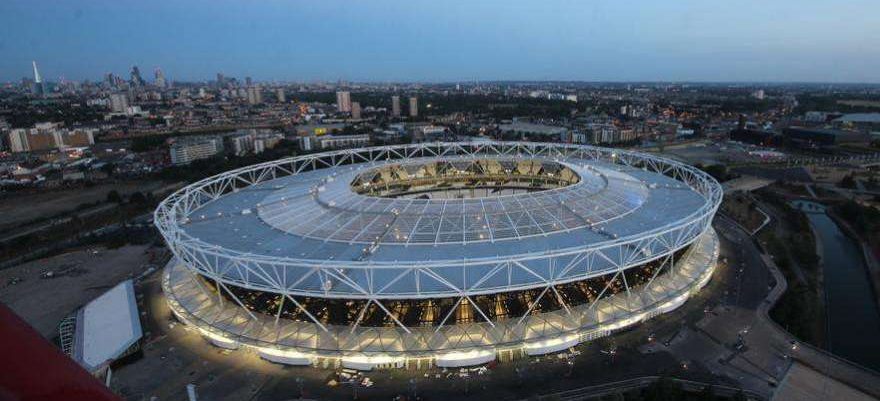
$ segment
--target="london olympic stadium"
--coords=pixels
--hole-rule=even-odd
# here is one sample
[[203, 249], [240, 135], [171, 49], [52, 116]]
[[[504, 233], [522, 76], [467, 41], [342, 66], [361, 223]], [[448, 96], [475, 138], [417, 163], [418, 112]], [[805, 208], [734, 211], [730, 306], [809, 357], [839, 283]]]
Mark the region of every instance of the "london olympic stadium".
[[471, 142], [463, 143], [432, 143], [350, 149], [292, 157], [233, 170], [189, 185], [162, 201], [155, 213], [155, 223], [174, 255], [161, 276], [164, 293], [175, 316], [219, 347], [246, 348], [273, 362], [295, 365], [330, 365], [361, 369], [380, 367], [470, 366], [501, 359], [558, 352], [675, 309], [709, 282], [718, 256], [719, 241], [710, 223], [722, 199], [722, 186], [699, 169], [668, 159], [631, 151], [579, 145], [518, 142]]

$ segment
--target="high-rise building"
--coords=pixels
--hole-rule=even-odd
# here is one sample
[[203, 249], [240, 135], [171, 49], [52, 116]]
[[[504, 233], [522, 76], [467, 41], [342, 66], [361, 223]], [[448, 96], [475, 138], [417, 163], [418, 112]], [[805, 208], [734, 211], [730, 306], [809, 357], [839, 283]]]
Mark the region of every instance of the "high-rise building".
[[130, 74], [130, 79], [132, 86], [136, 87], [143, 86], [144, 82], [143, 78], [142, 78], [138, 67], [133, 65]]
[[157, 67], [154, 72], [155, 76], [155, 85], [160, 88], [164, 89], [166, 86], [166, 82], [164, 74], [162, 70], [161, 69]]
[[283, 88], [277, 88], [276, 91], [276, 96], [278, 103], [282, 103], [286, 102], [286, 97], [285, 92]]
[[115, 113], [125, 113], [129, 105], [128, 98], [127, 94], [123, 93], [114, 93], [110, 95], [110, 101], [111, 111]]
[[392, 116], [397, 117], [401, 116], [400, 96], [392, 96]]
[[357, 120], [361, 119], [361, 106], [359, 102], [352, 102], [351, 109], [351, 113], [352, 119], [356, 119]]
[[338, 111], [342, 113], [350, 113], [352, 105], [351, 102], [350, 92], [346, 91], [337, 91], [336, 93], [337, 103], [336, 101]]
[[245, 86], [249, 87], [252, 86], [253, 82], [251, 77], [247, 76], [249, 77], [245, 77]]
[[222, 87], [225, 86], [225, 78], [223, 74], [218, 72], [216, 76], [216, 82], [218, 87]]
[[417, 117], [418, 115], [418, 102], [417, 97], [410, 97], [409, 100], [409, 116], [412, 117]]
[[45, 85], [39, 72], [35, 61], [32, 62], [33, 68], [34, 80], [32, 89], [32, 93], [36, 95], [41, 95], [45, 94]]
[[262, 93], [259, 87], [253, 86], [247, 87], [247, 99], [249, 104], [258, 104], [262, 103]]

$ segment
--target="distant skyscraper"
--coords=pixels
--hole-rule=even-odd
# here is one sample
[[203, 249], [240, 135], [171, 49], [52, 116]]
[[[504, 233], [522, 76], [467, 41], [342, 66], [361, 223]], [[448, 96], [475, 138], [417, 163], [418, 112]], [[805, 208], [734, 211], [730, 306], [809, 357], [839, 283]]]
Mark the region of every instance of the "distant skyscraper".
[[216, 82], [218, 87], [222, 87], [225, 86], [225, 78], [223, 74], [221, 73], [217, 73], [216, 78]]
[[38, 70], [36, 62], [32, 60], [33, 71], [34, 79], [33, 77], [34, 82], [32, 90], [32, 93], [36, 95], [41, 95], [45, 94], [45, 86], [43, 82], [42, 78]]
[[350, 92], [346, 91], [336, 91], [337, 104], [337, 108], [339, 112], [346, 113], [350, 113], [352, 110], [352, 106], [351, 101]]
[[130, 79], [132, 86], [139, 87], [139, 86], [143, 86], [144, 82], [143, 78], [142, 78], [138, 67], [133, 65], [130, 74]]
[[359, 102], [352, 102], [351, 105], [351, 113], [352, 119], [361, 119], [361, 106]]
[[36, 61], [32, 61], [34, 78], [34, 82], [37, 83], [42, 83], [42, 79], [37, 67]]
[[108, 72], [105, 76], [104, 80], [107, 86], [110, 87], [114, 87], [115, 85], [115, 79], [113, 74]]
[[252, 86], [253, 83], [252, 78], [248, 76], [249, 77], [245, 77], [245, 85], [249, 87]]
[[249, 104], [258, 104], [262, 103], [262, 94], [259, 87], [251, 86], [247, 88], [247, 99]]
[[400, 96], [392, 96], [392, 116], [397, 117], [401, 116]]
[[410, 97], [409, 100], [409, 113], [410, 117], [417, 117], [418, 115], [418, 102], [417, 97]]
[[282, 88], [277, 88], [276, 91], [276, 97], [278, 102], [282, 103], [286, 102], [286, 98], [284, 89]]
[[155, 76], [155, 85], [160, 88], [164, 89], [166, 86], [166, 82], [164, 74], [162, 70], [161, 69], [157, 67], [154, 72]]

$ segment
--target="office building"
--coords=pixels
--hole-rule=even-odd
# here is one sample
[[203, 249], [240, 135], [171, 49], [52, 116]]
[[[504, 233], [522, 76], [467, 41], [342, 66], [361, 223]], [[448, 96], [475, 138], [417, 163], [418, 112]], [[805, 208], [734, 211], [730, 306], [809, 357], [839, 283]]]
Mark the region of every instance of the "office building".
[[352, 102], [351, 111], [352, 120], [353, 119], [357, 120], [361, 119], [361, 106], [359, 102]]
[[154, 72], [155, 78], [155, 84], [158, 88], [162, 89], [166, 88], [166, 80], [163, 71], [159, 68], [157, 67]]
[[137, 66], [132, 66], [132, 68], [130, 74], [130, 78], [132, 86], [137, 87], [142, 86], [144, 85], [144, 81]]
[[32, 93], [35, 95], [44, 95], [46, 92], [46, 88], [41, 76], [38, 70], [37, 65], [35, 61], [32, 62], [33, 70], [33, 76], [34, 74], [32, 89]]

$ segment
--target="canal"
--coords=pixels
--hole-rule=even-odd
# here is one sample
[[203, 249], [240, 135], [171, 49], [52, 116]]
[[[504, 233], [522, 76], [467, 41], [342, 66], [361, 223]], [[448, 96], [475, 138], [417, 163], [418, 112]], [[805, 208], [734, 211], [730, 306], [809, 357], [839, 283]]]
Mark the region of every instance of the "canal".
[[824, 205], [818, 203], [805, 201], [797, 201], [793, 204], [805, 213], [818, 234], [822, 253], [822, 264], [827, 313], [828, 351], [880, 372], [880, 310], [875, 300], [860, 246], [856, 241], [847, 236], [827, 214]]

